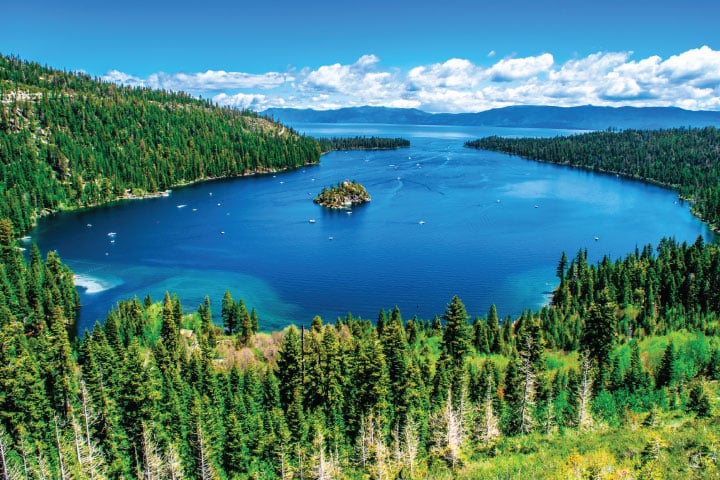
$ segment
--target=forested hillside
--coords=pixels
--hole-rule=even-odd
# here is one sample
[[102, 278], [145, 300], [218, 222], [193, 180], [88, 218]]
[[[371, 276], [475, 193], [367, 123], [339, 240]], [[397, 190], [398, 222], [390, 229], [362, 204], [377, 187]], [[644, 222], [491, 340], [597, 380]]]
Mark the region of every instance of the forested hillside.
[[[141, 478], [145, 479], [304, 478], [511, 478], [529, 474], [537, 478], [712, 478], [717, 472], [719, 429], [715, 403], [720, 366], [717, 284], [720, 273], [720, 248], [699, 241], [690, 246], [665, 239], [656, 251], [651, 245], [622, 259], [589, 265], [582, 250], [570, 261], [564, 254], [557, 267], [561, 283], [552, 306], [511, 319], [498, 319], [495, 308], [471, 321], [460, 298], [452, 298], [443, 314], [431, 320], [403, 319], [399, 309], [381, 310], [375, 323], [349, 315], [330, 324], [317, 317], [305, 328], [290, 327], [281, 332], [257, 333], [262, 319], [228, 291], [220, 306], [224, 327], [213, 325], [209, 298], [194, 312], [183, 312], [179, 298], [167, 294], [162, 302], [134, 299], [120, 303], [103, 324], [97, 324], [72, 347], [63, 322], [76, 303], [53, 289], [58, 261], [51, 253], [44, 267], [34, 251], [31, 266], [19, 268], [25, 290], [5, 288], [18, 302], [0, 304], [0, 465], [10, 473], [6, 478]], [[15, 249], [5, 246], [6, 265], [21, 262]]]
[[322, 138], [318, 140], [324, 152], [335, 150], [385, 150], [401, 148], [410, 146], [410, 142], [406, 139], [400, 138], [370, 137], [363, 137], [358, 136], [354, 137], [344, 137]]
[[[320, 144], [253, 115], [216, 108], [181, 94], [127, 89], [4, 57], [0, 63], [2, 190], [0, 201], [0, 479], [174, 479], [653, 478], [718, 478], [720, 419], [716, 406], [720, 376], [720, 247], [699, 240], [688, 246], [668, 238], [619, 258], [588, 264], [586, 251], [559, 258], [557, 272], [559, 283], [550, 306], [500, 320], [493, 305], [487, 313], [469, 312], [457, 296], [434, 319], [403, 319], [398, 307], [380, 311], [377, 318], [301, 319], [281, 332], [264, 333], [256, 311], [227, 291], [219, 307], [223, 325], [214, 325], [210, 298], [194, 312], [184, 312], [179, 298], [167, 292], [162, 301], [131, 299], [118, 303], [105, 322], [76, 338], [70, 335], [80, 306], [70, 271], [52, 251], [45, 258], [29, 243], [26, 259], [15, 238], [44, 209], [80, 207], [132, 194], [152, 193], [194, 179], [292, 167], [317, 160]], [[625, 154], [627, 173], [667, 184], [673, 170], [696, 180], [680, 184], [701, 206], [701, 191], [712, 190], [714, 143], [689, 144], [684, 131], [677, 131], [677, 159], [665, 165], [656, 158], [671, 158], [662, 146], [655, 146], [650, 157]], [[712, 138], [716, 131], [691, 131], [688, 137]], [[654, 135], [626, 133], [638, 141]], [[693, 171], [706, 168], [707, 178]]]
[[616, 173], [660, 184], [677, 190], [681, 196], [693, 202], [693, 210], [699, 217], [715, 226], [720, 226], [720, 141], [720, 130], [714, 127], [698, 129], [639, 130], [593, 132], [580, 135], [542, 139], [538, 138], [525, 138], [513, 139], [494, 136], [468, 142], [467, 146], [513, 154], [535, 160], [586, 168], [603, 172]]
[[120, 198], [158, 193], [176, 185], [203, 179], [286, 169], [319, 162], [320, 149], [316, 140], [298, 135], [292, 130], [249, 112], [217, 107], [184, 94], [125, 87], [94, 80], [85, 75], [55, 70], [11, 57], [0, 56], [0, 218], [11, 218], [17, 234], [28, 230], [38, 214], [45, 211], [94, 205]]

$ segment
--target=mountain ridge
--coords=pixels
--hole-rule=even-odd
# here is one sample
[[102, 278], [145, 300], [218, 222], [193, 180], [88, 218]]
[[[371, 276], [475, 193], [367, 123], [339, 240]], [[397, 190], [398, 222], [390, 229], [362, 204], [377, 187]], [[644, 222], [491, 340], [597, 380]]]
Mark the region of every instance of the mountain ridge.
[[720, 126], [720, 112], [712, 111], [696, 111], [686, 110], [676, 107], [610, 107], [589, 105], [574, 107], [536, 106], [517, 105], [472, 113], [431, 113], [416, 109], [365, 106], [361, 107], [349, 107], [333, 110], [324, 110], [281, 108], [271, 108], [260, 113], [286, 123], [367, 123], [475, 126], [576, 129], [585, 130], [626, 129], [656, 129], [686, 127]]

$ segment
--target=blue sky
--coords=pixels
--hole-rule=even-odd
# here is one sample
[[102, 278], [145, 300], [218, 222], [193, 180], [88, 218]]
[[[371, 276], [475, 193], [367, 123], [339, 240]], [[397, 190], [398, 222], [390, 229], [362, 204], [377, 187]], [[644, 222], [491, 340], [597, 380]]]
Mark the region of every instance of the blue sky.
[[475, 111], [514, 104], [585, 105], [670, 105], [693, 109], [720, 110], [720, 1], [615, 0], [497, 1], [422, 0], [306, 1], [189, 0], [157, 1], [19, 0], [3, 6], [4, 25], [0, 29], [0, 52], [60, 68], [82, 71], [122, 83], [188, 91], [223, 104], [258, 109], [281, 106], [327, 108], [368, 104], [419, 108], [429, 111]]

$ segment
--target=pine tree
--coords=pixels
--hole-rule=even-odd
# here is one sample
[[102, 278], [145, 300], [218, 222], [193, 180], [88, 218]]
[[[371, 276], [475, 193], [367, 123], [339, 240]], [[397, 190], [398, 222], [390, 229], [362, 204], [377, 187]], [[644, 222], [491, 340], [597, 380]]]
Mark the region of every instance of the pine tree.
[[236, 413], [231, 411], [225, 420], [225, 436], [224, 447], [222, 451], [222, 461], [224, 470], [231, 478], [235, 475], [241, 475], [246, 474], [246, 467], [249, 463], [251, 458], [251, 453], [247, 445], [245, 432], [242, 424]]
[[251, 346], [253, 337], [253, 327], [251, 318], [242, 299], [240, 299], [235, 305], [235, 316], [238, 320], [239, 326], [238, 339], [239, 345], [248, 347]]
[[405, 391], [407, 352], [408, 351], [405, 334], [399, 315], [399, 310], [396, 306], [390, 321], [385, 328], [381, 339], [382, 343], [384, 356], [388, 374], [389, 386], [388, 392], [393, 409], [398, 419], [402, 418], [406, 413], [406, 407], [404, 399]]
[[235, 303], [229, 290], [226, 290], [222, 300], [222, 309], [221, 313], [223, 324], [226, 334], [232, 335], [236, 333], [238, 329], [238, 323], [239, 319], [237, 317]]
[[55, 410], [63, 415], [63, 418], [68, 418], [72, 407], [71, 402], [78, 393], [78, 383], [76, 365], [68, 337], [64, 313], [60, 306], [56, 306], [52, 309], [50, 324], [50, 353], [49, 359], [51, 371], [51, 391]]
[[656, 377], [656, 385], [658, 388], [674, 386], [679, 378], [679, 374], [677, 362], [677, 356], [674, 344], [671, 340], [665, 349]]
[[293, 325], [287, 328], [281, 347], [278, 352], [277, 371], [280, 387], [280, 403], [287, 413], [289, 405], [294, 401], [296, 395], [302, 396], [303, 388], [303, 366], [304, 360], [301, 348], [301, 342], [300, 335], [297, 328]]
[[180, 353], [179, 349], [180, 345], [180, 341], [179, 326], [176, 320], [176, 316], [174, 303], [169, 293], [166, 290], [163, 305], [161, 332], [161, 338], [173, 360], [177, 361], [179, 357]]
[[624, 387], [631, 393], [636, 393], [643, 389], [647, 386], [647, 375], [643, 367], [640, 357], [638, 340], [634, 339], [631, 344], [631, 349], [630, 362], [624, 378]]
[[350, 382], [350, 401], [352, 402], [354, 418], [348, 418], [352, 423], [347, 425], [356, 431], [359, 426], [360, 418], [373, 416], [379, 420], [386, 421], [387, 411], [389, 406], [390, 386], [387, 369], [386, 359], [383, 347], [377, 337], [375, 329], [368, 339], [358, 342], [355, 353]]
[[696, 414], [698, 418], [705, 418], [710, 416], [712, 407], [704, 385], [704, 379], [700, 378], [698, 381], [694, 382], [690, 390], [687, 405], [687, 410]]
[[453, 296], [450, 303], [447, 306], [442, 318], [446, 323], [443, 332], [443, 337], [441, 347], [441, 353], [451, 359], [454, 366], [462, 369], [465, 356], [469, 351], [470, 347], [469, 336], [469, 330], [467, 322], [468, 316], [464, 305], [457, 296]]
[[488, 334], [487, 327], [486, 323], [479, 318], [480, 317], [476, 317], [472, 325], [472, 329], [473, 345], [477, 353], [482, 353], [486, 354], [490, 353], [490, 344], [488, 340]]
[[503, 352], [503, 340], [501, 334], [500, 335], [499, 321], [495, 304], [492, 304], [489, 311], [487, 319], [488, 342], [489, 342], [491, 353], [500, 354]]
[[257, 313], [254, 307], [253, 307], [250, 314], [251, 333], [256, 335], [259, 329], [259, 321]]
[[613, 304], [608, 303], [604, 304], [597, 304], [595, 303], [591, 305], [585, 318], [585, 324], [582, 331], [582, 336], [580, 341], [582, 349], [588, 352], [591, 359], [595, 361], [601, 372], [606, 371], [609, 365], [609, 356], [614, 345], [615, 337], [615, 321], [613, 315], [614, 308]]

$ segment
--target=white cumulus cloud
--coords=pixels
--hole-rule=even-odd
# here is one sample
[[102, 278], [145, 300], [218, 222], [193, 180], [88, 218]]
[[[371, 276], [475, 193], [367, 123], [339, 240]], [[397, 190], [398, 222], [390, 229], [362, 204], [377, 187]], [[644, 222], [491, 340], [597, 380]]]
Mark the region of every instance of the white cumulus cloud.
[[471, 112], [512, 105], [547, 105], [566, 106], [587, 105], [676, 106], [688, 109], [720, 110], [720, 53], [706, 45], [665, 58], [655, 55], [635, 59], [632, 52], [595, 52], [560, 62], [549, 52], [520, 58], [510, 57], [496, 59], [494, 50], [484, 60], [488, 65], [461, 58], [450, 58], [443, 62], [417, 65], [404, 69], [384, 66], [380, 58], [372, 54], [363, 55], [351, 64], [333, 63], [313, 68], [290, 69], [286, 72], [272, 72], [253, 74], [236, 71], [209, 71], [193, 73], [155, 73], [144, 78], [116, 70], [109, 71], [103, 79], [120, 84], [182, 91], [211, 98], [218, 104], [261, 111], [271, 107], [287, 107], [325, 109], [365, 105], [423, 109], [430, 112]]
[[501, 60], [491, 67], [488, 72], [491, 79], [495, 81], [512, 81], [532, 77], [542, 73], [547, 73], [555, 61], [553, 57], [550, 53], [546, 53], [539, 56], [523, 58], [514, 58]]
[[163, 72], [154, 73], [144, 79], [114, 70], [107, 73], [102, 79], [130, 86], [140, 86], [175, 91], [184, 91], [189, 93], [204, 92], [238, 89], [272, 89], [286, 82], [291, 82], [295, 79], [291, 75], [275, 72], [269, 72], [261, 75], [238, 72], [215, 71], [209, 70], [205, 72], [189, 73], [176, 73], [170, 74]]

